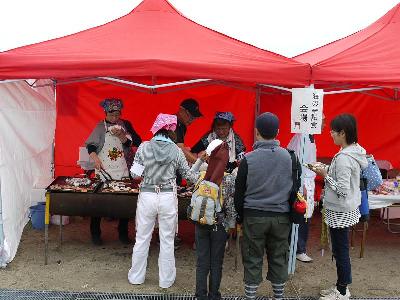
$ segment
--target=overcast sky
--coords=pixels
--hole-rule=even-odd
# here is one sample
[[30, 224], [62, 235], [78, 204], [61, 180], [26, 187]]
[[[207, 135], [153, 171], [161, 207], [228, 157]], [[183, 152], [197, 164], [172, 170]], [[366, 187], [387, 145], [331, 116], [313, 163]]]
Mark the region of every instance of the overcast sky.
[[[187, 17], [203, 25], [264, 49], [290, 57], [300, 54], [355, 32], [367, 26], [376, 20], [399, 2], [394, 0], [302, 0], [170, 0], [171, 3]], [[135, 0], [40, 0], [36, 1], [20, 0], [2, 0], [0, 14], [0, 52], [16, 47], [70, 34], [95, 26], [100, 25], [129, 13], [141, 0]]]

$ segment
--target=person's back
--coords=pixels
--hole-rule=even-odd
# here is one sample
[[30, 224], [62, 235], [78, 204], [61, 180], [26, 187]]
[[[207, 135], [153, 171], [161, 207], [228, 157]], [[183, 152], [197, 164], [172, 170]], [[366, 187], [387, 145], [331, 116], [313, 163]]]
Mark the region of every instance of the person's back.
[[247, 187], [244, 202], [244, 209], [258, 210], [265, 212], [273, 212], [284, 213], [289, 212], [289, 205], [288, 200], [292, 185], [291, 159], [289, 154], [286, 149], [281, 148], [277, 140], [259, 141], [255, 143], [254, 150], [246, 155], [246, 159], [248, 168], [247, 179]]
[[242, 258], [244, 269], [245, 295], [247, 299], [255, 299], [258, 286], [263, 281], [262, 271], [264, 254], [267, 253], [268, 267], [268, 272], [266, 279], [271, 282], [275, 300], [283, 297], [285, 283], [288, 277], [288, 264], [287, 255], [289, 248], [288, 240], [290, 231], [289, 208], [289, 197], [292, 186], [292, 163], [290, 155], [287, 150], [279, 147], [279, 142], [275, 139], [279, 129], [279, 120], [273, 113], [264, 113], [256, 118], [256, 135], [257, 141], [254, 145], [254, 150], [248, 154], [240, 163], [235, 184], [235, 194], [234, 198], [235, 206], [238, 216], [238, 222], [242, 223], [243, 235]]
[[[138, 155], [143, 163], [145, 170], [143, 174], [143, 181], [140, 187], [144, 190], [154, 190], [154, 185], [162, 185], [163, 187], [172, 189], [173, 185], [172, 183], [176, 177], [176, 171], [182, 167], [179, 167], [186, 162], [183, 152], [175, 143], [171, 143], [154, 138], [148, 142], [143, 143], [138, 150]], [[194, 177], [191, 181], [195, 181]], [[185, 171], [185, 178], [187, 175]]]

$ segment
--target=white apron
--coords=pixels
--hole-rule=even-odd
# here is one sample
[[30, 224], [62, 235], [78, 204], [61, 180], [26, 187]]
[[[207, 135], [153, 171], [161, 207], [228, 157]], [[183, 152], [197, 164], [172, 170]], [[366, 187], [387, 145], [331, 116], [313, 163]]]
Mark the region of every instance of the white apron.
[[[98, 156], [102, 163], [105, 171], [111, 176], [113, 180], [119, 180], [125, 177], [129, 177], [129, 173], [124, 155], [123, 147], [122, 143], [119, 138], [111, 134], [108, 130], [106, 124], [105, 125], [106, 130], [104, 146], [99, 153]], [[98, 174], [103, 181], [110, 178], [104, 178], [100, 171], [96, 170], [96, 174]]]

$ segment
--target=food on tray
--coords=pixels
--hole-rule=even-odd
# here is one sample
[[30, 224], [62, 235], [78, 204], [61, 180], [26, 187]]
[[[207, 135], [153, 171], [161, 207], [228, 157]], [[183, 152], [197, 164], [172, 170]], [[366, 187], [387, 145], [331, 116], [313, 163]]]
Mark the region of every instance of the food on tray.
[[384, 180], [383, 183], [383, 184], [373, 191], [371, 191], [375, 194], [388, 195], [395, 194], [399, 193], [399, 184], [397, 180], [395, 179]]
[[136, 183], [132, 181], [108, 181], [103, 184], [103, 186], [100, 192], [107, 193], [139, 193], [138, 187], [137, 183]]
[[303, 163], [303, 167], [304, 166], [309, 169], [313, 171], [315, 171], [317, 167], [318, 168], [326, 168], [326, 165], [320, 162], [317, 162], [313, 163]]
[[54, 191], [75, 192], [93, 192], [97, 186], [98, 185], [98, 181], [90, 180], [92, 179], [87, 178], [69, 177], [61, 176], [56, 178], [53, 182], [48, 188], [48, 190]]
[[91, 181], [89, 178], [67, 178], [66, 177], [65, 182], [76, 187], [83, 186], [85, 186], [90, 185]]
[[312, 170], [316, 169], [315, 168], [313, 164], [309, 163], [303, 163], [303, 167], [304, 166], [309, 169]]

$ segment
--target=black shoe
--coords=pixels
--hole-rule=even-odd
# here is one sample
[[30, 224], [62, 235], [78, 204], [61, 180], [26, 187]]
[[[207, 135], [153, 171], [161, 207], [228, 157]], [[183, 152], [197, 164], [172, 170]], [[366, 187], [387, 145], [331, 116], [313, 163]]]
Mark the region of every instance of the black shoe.
[[121, 243], [127, 245], [132, 244], [132, 240], [130, 239], [129, 239], [128, 235], [122, 234], [124, 235], [119, 235], [119, 239]]
[[103, 243], [103, 242], [100, 236], [92, 236], [92, 243], [97, 246], [101, 246]]

